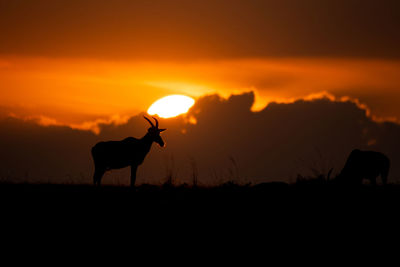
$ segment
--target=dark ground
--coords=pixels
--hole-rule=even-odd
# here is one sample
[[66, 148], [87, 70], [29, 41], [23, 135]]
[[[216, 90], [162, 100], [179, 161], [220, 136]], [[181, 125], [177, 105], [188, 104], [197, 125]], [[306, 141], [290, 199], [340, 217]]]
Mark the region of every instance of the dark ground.
[[0, 184], [0, 224], [2, 251], [2, 259], [11, 258], [12, 262], [50, 262], [54, 265], [62, 262], [71, 264], [100, 262], [114, 264], [120, 260], [132, 264], [137, 264], [139, 260], [149, 262], [159, 261], [163, 264], [181, 262], [186, 265], [218, 263], [224, 266], [230, 263], [249, 265], [275, 263], [316, 263], [320, 266], [329, 263], [360, 263], [360, 258], [371, 263], [371, 257], [379, 255], [379, 266], [392, 255], [397, 258], [397, 237], [400, 189], [397, 185], [373, 188], [366, 186], [355, 189], [334, 188], [321, 185], [288, 185], [272, 183], [253, 187], [236, 186], [231, 184], [214, 188], [199, 188], [140, 186], [135, 192], [127, 187], [104, 186], [100, 188], [83, 185], [64, 185]]
[[[375, 251], [375, 246], [382, 249], [382, 244], [396, 244], [396, 235], [400, 227], [400, 185], [378, 186], [363, 186], [356, 188], [342, 188], [321, 184], [298, 184], [268, 183], [255, 186], [240, 186], [229, 183], [218, 187], [208, 188], [175, 187], [143, 185], [134, 190], [128, 187], [114, 186], [95, 187], [87, 185], [21, 184], [0, 184], [0, 227], [4, 244], [16, 251], [35, 248], [47, 255], [48, 251], [59, 251], [59, 245], [66, 247], [63, 255], [76, 255], [77, 249], [86, 255], [95, 244], [106, 248], [139, 245], [142, 250], [152, 253], [155, 246], [159, 250], [169, 251], [168, 256], [178, 257], [182, 251], [191, 251], [195, 256], [192, 260], [214, 252], [219, 255], [224, 248], [231, 248], [230, 258], [240, 255], [246, 248], [261, 249], [257, 255], [264, 255], [267, 262], [271, 254], [271, 248], [280, 252], [293, 251], [303, 251], [312, 258], [321, 251], [329, 252], [332, 259], [343, 253], [363, 244], [366, 248], [363, 255], [371, 249]], [[45, 242], [46, 252], [38, 241]]]
[[355, 187], [341, 187], [325, 184], [289, 184], [274, 182], [250, 186], [237, 185], [232, 182], [215, 187], [165, 186], [142, 185], [134, 189], [124, 186], [106, 186], [96, 187], [89, 185], [26, 184], [0, 184], [0, 199], [3, 210], [14, 210], [19, 209], [23, 210], [34, 209], [43, 210], [50, 209], [56, 212], [65, 210], [86, 211], [98, 211], [105, 212], [109, 211], [144, 212], [148, 211], [179, 212], [194, 214], [201, 212], [256, 212], [261, 213], [266, 210], [309, 211], [355, 211], [384, 212], [387, 208], [394, 212], [394, 208], [400, 207], [400, 185], [374, 186], [366, 185]]

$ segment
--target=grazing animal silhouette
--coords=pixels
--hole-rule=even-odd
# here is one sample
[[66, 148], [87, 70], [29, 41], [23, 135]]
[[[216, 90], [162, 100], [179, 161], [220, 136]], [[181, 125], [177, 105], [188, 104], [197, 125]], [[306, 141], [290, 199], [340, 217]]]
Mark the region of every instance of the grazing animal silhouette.
[[390, 165], [390, 161], [388, 157], [380, 152], [370, 151], [363, 151], [356, 149], [351, 152], [348, 158], [343, 169], [337, 178], [337, 181], [344, 184], [353, 185], [361, 185], [364, 178], [370, 180], [371, 184], [376, 185], [376, 178], [380, 175], [382, 180], [382, 184], [386, 185], [389, 172]]
[[93, 180], [94, 185], [100, 185], [102, 177], [107, 170], [118, 169], [130, 166], [131, 168], [131, 187], [135, 186], [137, 167], [143, 163], [144, 159], [149, 151], [153, 142], [157, 143], [162, 147], [164, 146], [164, 142], [159, 134], [167, 129], [159, 129], [157, 119], [153, 117], [157, 125], [153, 124], [150, 119], [143, 117], [149, 122], [151, 126], [145, 136], [140, 139], [129, 137], [120, 141], [115, 141], [99, 142], [93, 147], [91, 151], [94, 162], [95, 168]]

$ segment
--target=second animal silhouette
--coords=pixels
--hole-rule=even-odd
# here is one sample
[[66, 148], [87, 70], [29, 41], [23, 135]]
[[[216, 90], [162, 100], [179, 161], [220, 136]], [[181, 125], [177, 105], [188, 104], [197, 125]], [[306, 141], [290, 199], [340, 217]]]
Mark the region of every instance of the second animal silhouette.
[[93, 180], [94, 185], [100, 185], [102, 177], [107, 170], [118, 169], [130, 166], [131, 168], [131, 187], [135, 186], [137, 167], [143, 163], [144, 159], [149, 151], [153, 142], [157, 143], [162, 147], [164, 146], [164, 142], [159, 134], [167, 129], [158, 129], [159, 124], [156, 118], [153, 117], [157, 125], [153, 124], [150, 119], [143, 117], [149, 122], [151, 126], [145, 136], [140, 139], [129, 137], [120, 141], [115, 141], [99, 142], [93, 147], [91, 151], [94, 162], [95, 168]]
[[390, 161], [388, 157], [382, 153], [373, 151], [363, 151], [355, 149], [350, 154], [343, 169], [336, 179], [336, 181], [343, 184], [354, 185], [361, 185], [364, 178], [370, 180], [371, 184], [376, 185], [376, 178], [381, 175], [382, 184], [387, 184], [388, 177], [390, 165]]

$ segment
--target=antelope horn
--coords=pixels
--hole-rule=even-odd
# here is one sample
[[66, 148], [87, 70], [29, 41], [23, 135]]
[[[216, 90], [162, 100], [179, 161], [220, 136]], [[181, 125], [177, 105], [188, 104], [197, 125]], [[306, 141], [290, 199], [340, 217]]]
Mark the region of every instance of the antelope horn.
[[146, 117], [144, 116], [143, 115], [144, 119], [145, 119], [149, 122], [152, 127], [155, 127], [154, 124], [150, 121], [151, 120]]
[[158, 120], [154, 117], [153, 116], [151, 117], [155, 120], [156, 124], [156, 128], [158, 128], [159, 124]]

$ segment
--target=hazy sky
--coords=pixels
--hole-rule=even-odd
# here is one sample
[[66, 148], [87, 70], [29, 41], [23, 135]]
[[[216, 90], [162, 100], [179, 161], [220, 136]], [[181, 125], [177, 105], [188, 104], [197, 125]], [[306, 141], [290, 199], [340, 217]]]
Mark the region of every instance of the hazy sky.
[[112, 1], [104, 0], [44, 0], [26, 1], [0, 0], [0, 53], [7, 54], [29, 55], [33, 56], [115, 58], [124, 59], [140, 58], [149, 59], [190, 59], [248, 57], [300, 57], [317, 56], [348, 57], [400, 57], [398, 30], [400, 23], [398, 16], [399, 4], [398, 0], [281, 0], [277, 1], [265, 0], [209, 0], [199, 1], [177, 0], [159, 0], [143, 1], [121, 0]]

